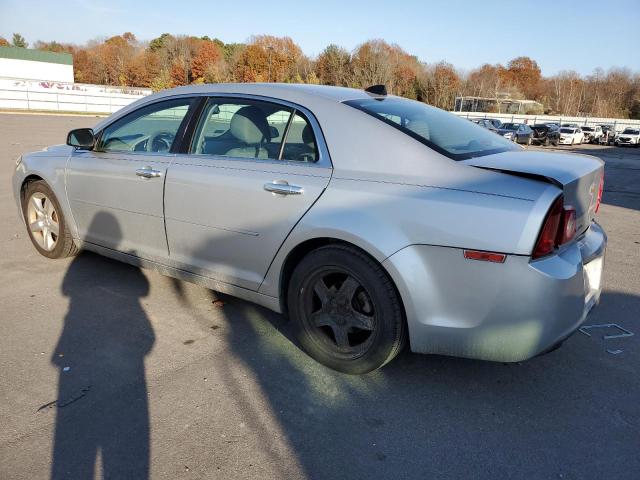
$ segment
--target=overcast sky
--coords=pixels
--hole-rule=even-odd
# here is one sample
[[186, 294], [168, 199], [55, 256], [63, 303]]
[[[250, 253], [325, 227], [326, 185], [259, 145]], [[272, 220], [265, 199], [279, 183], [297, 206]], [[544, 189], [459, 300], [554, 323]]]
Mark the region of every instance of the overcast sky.
[[84, 43], [88, 40], [132, 31], [140, 40], [149, 40], [164, 32], [221, 38], [225, 42], [243, 42], [256, 33], [291, 37], [308, 55], [315, 56], [329, 43], [335, 43], [351, 50], [366, 39], [379, 38], [398, 44], [408, 52], [429, 63], [445, 60], [466, 71], [484, 63], [505, 63], [516, 56], [527, 55], [536, 60], [546, 76], [570, 69], [589, 75], [595, 67], [625, 66], [640, 72], [640, 0], [609, 1], [523, 0], [503, 1], [485, 0], [467, 1], [445, 0], [423, 1], [275, 0], [196, 1], [72, 0], [68, 1], [38, 0], [0, 0], [0, 34], [9, 40], [13, 32], [20, 32], [31, 44], [38, 40]]

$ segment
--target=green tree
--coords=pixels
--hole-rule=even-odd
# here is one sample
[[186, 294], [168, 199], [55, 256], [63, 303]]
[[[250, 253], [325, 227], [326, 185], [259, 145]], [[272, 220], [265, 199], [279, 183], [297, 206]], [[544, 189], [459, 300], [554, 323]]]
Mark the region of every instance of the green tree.
[[28, 44], [25, 39], [21, 34], [17, 33], [13, 33], [13, 36], [12, 43], [14, 47], [27, 48]]
[[163, 33], [158, 37], [152, 40], [149, 44], [149, 49], [153, 52], [166, 48], [167, 44], [169, 40], [175, 38], [171, 34], [167, 33]]

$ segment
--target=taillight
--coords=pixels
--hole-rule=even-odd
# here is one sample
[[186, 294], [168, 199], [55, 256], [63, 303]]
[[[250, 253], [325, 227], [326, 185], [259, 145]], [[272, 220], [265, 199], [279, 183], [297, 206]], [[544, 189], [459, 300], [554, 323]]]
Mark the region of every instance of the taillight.
[[558, 236], [558, 232], [561, 220], [563, 209], [563, 196], [561, 195], [555, 200], [550, 209], [545, 220], [543, 227], [540, 233], [532, 254], [532, 258], [538, 258], [549, 254], [555, 249]]
[[569, 242], [575, 237], [576, 231], [576, 212], [574, 207], [564, 205], [564, 199], [561, 194], [553, 203], [548, 213], [532, 254], [532, 258], [538, 258], [552, 253], [555, 248]]
[[603, 193], [604, 181], [604, 171], [600, 181], [598, 195], [595, 210], [594, 212], [597, 213], [599, 209], [599, 207], [601, 203]]
[[564, 206], [563, 209], [561, 219], [560, 226], [558, 230], [557, 245], [562, 245], [571, 241], [575, 237], [576, 229], [576, 212], [574, 207], [570, 206]]

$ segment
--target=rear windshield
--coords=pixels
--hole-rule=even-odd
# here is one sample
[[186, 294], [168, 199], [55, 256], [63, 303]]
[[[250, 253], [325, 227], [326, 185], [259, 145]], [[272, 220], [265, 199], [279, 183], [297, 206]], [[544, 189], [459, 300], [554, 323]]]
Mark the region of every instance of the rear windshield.
[[562, 133], [566, 133], [571, 134], [575, 133], [575, 129], [569, 128], [561, 128], [560, 131]]
[[460, 160], [512, 150], [519, 150], [518, 146], [493, 132], [465, 119], [423, 103], [394, 97], [386, 97], [381, 99], [375, 98], [346, 101], [345, 104], [360, 110], [401, 131], [433, 149], [455, 160]]
[[627, 128], [621, 133], [626, 134], [636, 135], [640, 133], [640, 130], [633, 129]]

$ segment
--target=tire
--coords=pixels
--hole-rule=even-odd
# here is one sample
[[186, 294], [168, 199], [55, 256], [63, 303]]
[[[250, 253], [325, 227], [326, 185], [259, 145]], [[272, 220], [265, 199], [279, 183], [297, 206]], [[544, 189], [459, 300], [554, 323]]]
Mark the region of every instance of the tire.
[[547, 136], [544, 141], [543, 146], [548, 147], [550, 144], [549, 138]]
[[570, 145], [573, 146], [575, 141], [575, 140], [573, 137]]
[[396, 356], [406, 344], [406, 325], [399, 296], [389, 277], [379, 264], [357, 249], [348, 246], [331, 245], [316, 249], [305, 256], [293, 271], [287, 294], [287, 306], [294, 333], [304, 350], [313, 358], [327, 367], [347, 374], [363, 374], [382, 367]]
[[[40, 254], [48, 258], [54, 259], [63, 258], [76, 255], [79, 250], [73, 240], [59, 203], [54, 193], [44, 181], [39, 180], [27, 183], [22, 199], [22, 210], [26, 228], [33, 245]], [[29, 227], [36, 224], [35, 228]]]
[[532, 141], [531, 137], [528, 137], [526, 145], [529, 146], [531, 146], [532, 142]]

